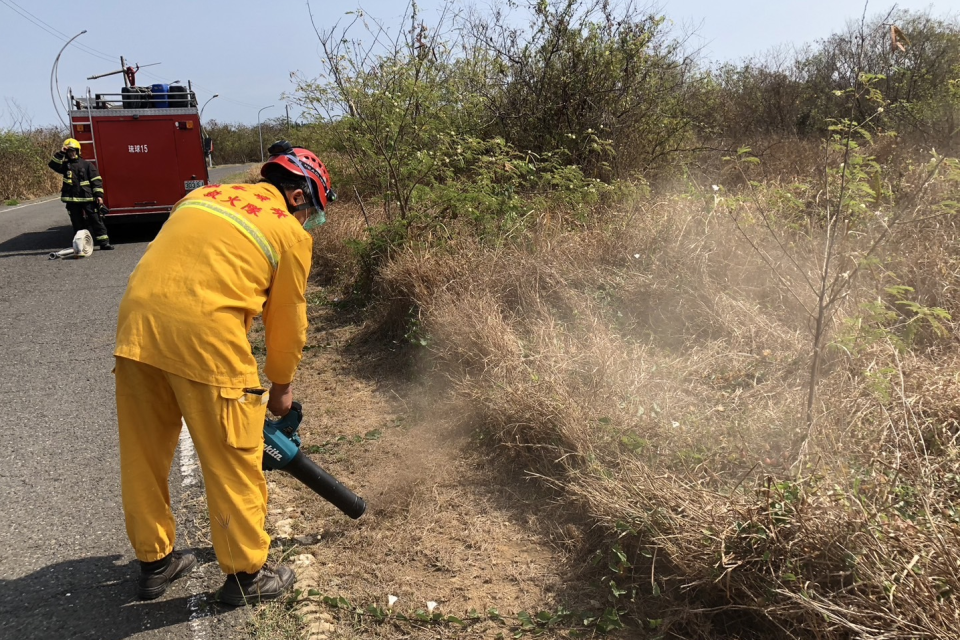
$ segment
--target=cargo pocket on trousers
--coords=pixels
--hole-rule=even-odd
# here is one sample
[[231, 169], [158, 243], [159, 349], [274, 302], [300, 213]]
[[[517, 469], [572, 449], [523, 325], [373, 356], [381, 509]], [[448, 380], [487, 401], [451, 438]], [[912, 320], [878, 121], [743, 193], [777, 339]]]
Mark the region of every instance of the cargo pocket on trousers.
[[242, 449], [249, 449], [262, 446], [264, 421], [266, 414], [266, 406], [267, 398], [266, 393], [259, 395], [240, 388], [220, 388], [221, 402], [221, 423], [224, 433], [226, 443], [233, 448]]

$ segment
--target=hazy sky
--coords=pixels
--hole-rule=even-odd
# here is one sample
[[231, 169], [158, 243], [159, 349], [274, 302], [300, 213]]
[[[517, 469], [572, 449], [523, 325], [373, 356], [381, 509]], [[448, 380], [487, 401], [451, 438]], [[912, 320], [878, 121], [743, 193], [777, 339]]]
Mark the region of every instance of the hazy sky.
[[[66, 3], [61, 0], [0, 0], [0, 128], [12, 126], [16, 113], [25, 113], [30, 124], [37, 126], [57, 123], [50, 93], [51, 67], [60, 48], [69, 37], [87, 29], [61, 57], [58, 77], [62, 92], [69, 86], [81, 94], [88, 85], [95, 92], [118, 92], [124, 84], [120, 76], [90, 81], [89, 76], [119, 69], [121, 54], [130, 63], [162, 63], [142, 70], [136, 79], [138, 84], [192, 80], [201, 105], [215, 93], [220, 95], [206, 106], [204, 120], [256, 123], [259, 109], [275, 104], [261, 113], [263, 119], [285, 115], [281, 94], [292, 89], [289, 72], [298, 71], [314, 78], [321, 70], [317, 39], [309, 20], [306, 0], [154, 0], [150, 2], [110, 0]], [[664, 0], [659, 7], [678, 29], [697, 29], [695, 44], [702, 45], [705, 57], [715, 60], [737, 59], [786, 43], [803, 44], [829, 35], [863, 12], [864, 0]], [[370, 0], [365, 2], [310, 0], [319, 28], [328, 28], [357, 6], [395, 28], [406, 4], [402, 1]], [[960, 0], [920, 1], [900, 0], [899, 8], [929, 9], [938, 15], [960, 11]], [[428, 25], [437, 14], [442, 0], [419, 0], [419, 5]], [[867, 10], [870, 15], [889, 9], [893, 3], [873, 1]], [[456, 6], [491, 6], [491, 2], [458, 0]], [[291, 119], [300, 113], [291, 107]]]

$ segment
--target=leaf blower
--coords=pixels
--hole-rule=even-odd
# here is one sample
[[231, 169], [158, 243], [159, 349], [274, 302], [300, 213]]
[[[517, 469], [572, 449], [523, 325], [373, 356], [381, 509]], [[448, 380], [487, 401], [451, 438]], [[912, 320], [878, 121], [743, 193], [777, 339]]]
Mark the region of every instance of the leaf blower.
[[264, 449], [262, 466], [264, 470], [284, 470], [351, 518], [358, 519], [366, 512], [366, 505], [364, 501], [314, 462], [300, 450], [301, 440], [298, 431], [303, 418], [302, 405], [298, 402], [293, 402], [291, 411], [281, 419], [275, 420], [266, 419], [264, 426]]

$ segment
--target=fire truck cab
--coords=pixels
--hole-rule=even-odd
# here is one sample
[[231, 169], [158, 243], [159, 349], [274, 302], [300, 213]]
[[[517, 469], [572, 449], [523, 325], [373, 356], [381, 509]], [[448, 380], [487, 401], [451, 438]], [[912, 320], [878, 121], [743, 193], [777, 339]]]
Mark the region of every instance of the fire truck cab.
[[125, 86], [122, 94], [88, 94], [80, 99], [70, 94], [70, 125], [72, 136], [80, 142], [82, 157], [96, 163], [103, 182], [105, 203], [109, 211], [106, 217], [107, 224], [147, 222], [165, 219], [175, 203], [190, 191], [209, 183], [206, 161], [195, 94], [189, 88], [155, 84], [151, 89]]

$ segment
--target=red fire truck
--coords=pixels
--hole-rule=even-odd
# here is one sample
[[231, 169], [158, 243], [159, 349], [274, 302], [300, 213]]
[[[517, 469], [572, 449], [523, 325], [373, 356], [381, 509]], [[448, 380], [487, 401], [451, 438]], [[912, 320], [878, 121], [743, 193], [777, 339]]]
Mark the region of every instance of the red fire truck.
[[154, 85], [150, 88], [125, 86], [121, 94], [88, 94], [79, 98], [70, 93], [70, 125], [73, 137], [81, 143], [83, 157], [96, 163], [103, 181], [105, 203], [109, 210], [107, 224], [122, 222], [145, 222], [165, 219], [174, 204], [190, 191], [209, 183], [195, 94], [190, 87]]

